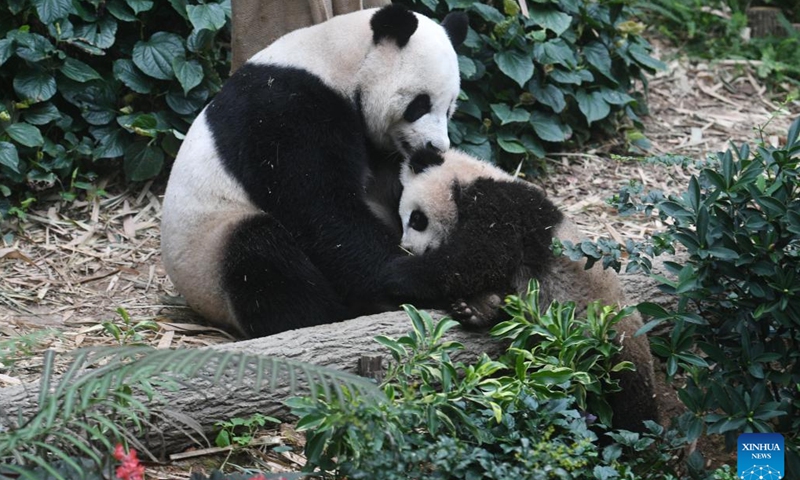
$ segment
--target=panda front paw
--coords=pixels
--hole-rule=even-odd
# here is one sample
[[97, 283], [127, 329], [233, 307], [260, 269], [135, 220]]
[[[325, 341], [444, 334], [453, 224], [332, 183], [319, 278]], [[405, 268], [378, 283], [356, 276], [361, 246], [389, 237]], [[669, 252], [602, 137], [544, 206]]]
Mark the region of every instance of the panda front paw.
[[484, 294], [468, 299], [460, 299], [454, 302], [451, 306], [451, 316], [457, 321], [467, 328], [478, 329], [488, 328], [496, 324], [501, 314], [502, 298], [496, 294]]

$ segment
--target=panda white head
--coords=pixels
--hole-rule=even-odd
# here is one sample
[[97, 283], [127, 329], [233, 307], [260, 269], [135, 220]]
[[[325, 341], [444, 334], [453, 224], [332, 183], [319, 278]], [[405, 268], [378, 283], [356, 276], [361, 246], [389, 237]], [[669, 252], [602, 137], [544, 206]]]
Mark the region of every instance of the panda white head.
[[486, 162], [479, 160], [460, 151], [451, 149], [440, 154], [431, 150], [418, 151], [402, 166], [401, 181], [403, 188], [399, 209], [403, 230], [401, 246], [416, 256], [439, 247], [446, 242], [460, 219], [455, 197], [464, 188], [481, 178], [489, 178], [497, 181], [512, 182], [517, 179], [504, 171]]
[[396, 4], [379, 9], [370, 20], [374, 46], [365, 57], [356, 79], [356, 96], [362, 110], [369, 136], [381, 149], [400, 152], [407, 158], [415, 151], [425, 148], [446, 151], [449, 147], [447, 124], [455, 109], [460, 87], [459, 69], [455, 48], [463, 42], [467, 32], [467, 16], [462, 12], [449, 14], [440, 25], [428, 18], [411, 12]]

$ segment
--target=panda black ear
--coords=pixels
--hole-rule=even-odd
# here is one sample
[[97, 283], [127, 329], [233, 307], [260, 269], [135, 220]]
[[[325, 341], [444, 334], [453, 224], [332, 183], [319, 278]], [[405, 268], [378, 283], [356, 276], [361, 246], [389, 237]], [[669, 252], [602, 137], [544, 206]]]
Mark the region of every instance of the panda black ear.
[[414, 173], [417, 174], [421, 173], [429, 167], [440, 165], [445, 161], [441, 154], [431, 149], [420, 149], [413, 154], [409, 160], [409, 166]]
[[468, 29], [468, 17], [466, 13], [462, 11], [458, 12], [451, 12], [445, 17], [441, 23], [441, 25], [445, 30], [452, 44], [454, 49], [461, 45], [464, 41], [466, 37]]
[[372, 17], [370, 24], [373, 31], [373, 40], [376, 45], [384, 38], [394, 39], [400, 48], [404, 47], [409, 40], [412, 34], [416, 31], [418, 24], [418, 20], [415, 15], [404, 6], [397, 4], [391, 4], [377, 11]]

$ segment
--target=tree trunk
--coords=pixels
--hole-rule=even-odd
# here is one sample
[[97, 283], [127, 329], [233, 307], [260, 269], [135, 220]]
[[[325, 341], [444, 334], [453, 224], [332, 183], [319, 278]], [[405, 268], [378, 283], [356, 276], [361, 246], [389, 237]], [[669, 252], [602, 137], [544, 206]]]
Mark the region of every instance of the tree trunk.
[[[373, 339], [380, 334], [395, 339], [411, 331], [411, 322], [405, 313], [397, 311], [358, 318], [334, 324], [322, 325], [251, 340], [218, 345], [211, 348], [292, 359], [351, 373], [367, 373], [370, 377], [380, 376], [380, 363], [374, 356], [382, 356], [385, 363], [390, 357], [388, 351]], [[246, 384], [233, 388], [233, 380], [224, 378], [214, 387], [208, 387], [207, 381], [188, 384], [174, 392], [164, 392], [164, 406], [152, 408], [160, 412], [161, 419], [153, 422], [160, 431], [141, 441], [155, 455], [179, 451], [192, 444], [192, 440], [179, 428], [179, 424], [195, 423], [209, 437], [215, 429], [214, 423], [237, 417], [245, 418], [257, 413], [283, 418], [287, 417], [288, 410], [282, 403], [290, 394], [288, 385], [269, 391], [256, 392]], [[0, 431], [16, 428], [16, 418], [29, 418], [37, 412], [38, 382], [0, 389]], [[492, 339], [484, 332], [473, 332], [455, 327], [446, 334], [445, 339], [462, 343], [465, 348], [452, 360], [470, 362], [483, 352], [494, 358], [503, 351], [503, 344]], [[659, 292], [656, 281], [649, 276], [632, 274], [622, 276], [622, 282], [632, 304], [648, 301], [660, 304], [668, 308], [675, 306], [675, 298]], [[443, 314], [434, 311], [433, 317], [437, 321]]]

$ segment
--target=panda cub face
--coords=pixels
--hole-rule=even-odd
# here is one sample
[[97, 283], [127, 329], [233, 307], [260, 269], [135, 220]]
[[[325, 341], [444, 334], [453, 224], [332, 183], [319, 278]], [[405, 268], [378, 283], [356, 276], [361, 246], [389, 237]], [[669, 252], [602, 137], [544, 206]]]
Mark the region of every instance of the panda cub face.
[[418, 256], [429, 250], [436, 249], [446, 242], [458, 223], [459, 217], [455, 196], [460, 189], [481, 178], [488, 178], [505, 182], [515, 182], [514, 177], [487, 162], [481, 161], [458, 150], [448, 150], [441, 154], [428, 149], [415, 153], [403, 166], [401, 173], [401, 181], [403, 188], [399, 209], [403, 227], [401, 247]]
[[[420, 149], [448, 150], [449, 144], [447, 124], [455, 109], [460, 87], [459, 69], [455, 48], [463, 42], [467, 31], [467, 16], [462, 13], [453, 13], [447, 16], [440, 25], [423, 16], [402, 11], [403, 19], [399, 10], [393, 13], [396, 17], [383, 18], [376, 14], [372, 21], [376, 47], [366, 56], [357, 81], [361, 107], [370, 137], [381, 147], [399, 152], [407, 158]], [[414, 25], [407, 28], [413, 32], [406, 38], [384, 32], [387, 25], [400, 25], [403, 21]]]

